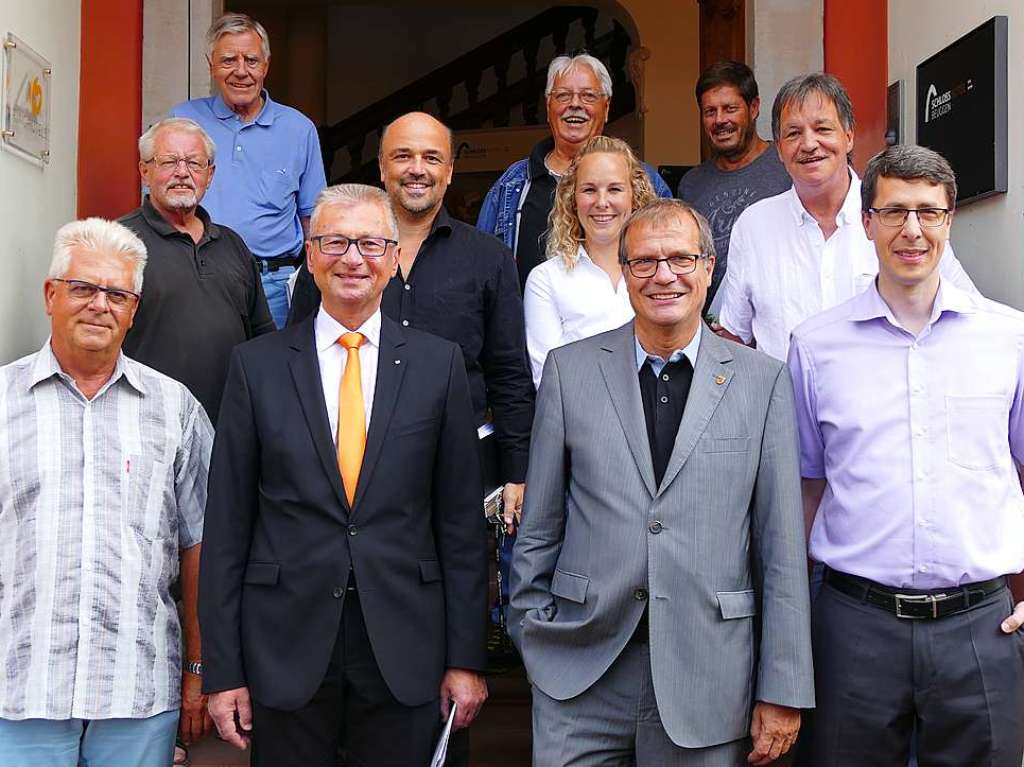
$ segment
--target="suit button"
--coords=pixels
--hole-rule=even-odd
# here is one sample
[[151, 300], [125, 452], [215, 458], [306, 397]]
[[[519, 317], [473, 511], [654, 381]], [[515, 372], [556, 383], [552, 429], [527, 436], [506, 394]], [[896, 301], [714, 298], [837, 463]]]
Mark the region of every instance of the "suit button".
[[356, 536], [358, 533], [356, 526], [352, 525], [351, 524], [348, 528], [348, 534], [351, 536]]
[[654, 534], [658, 534], [662, 531], [663, 527], [662, 523], [656, 520], [649, 523], [649, 529], [650, 533]]
[[645, 589], [636, 589], [633, 594], [634, 598], [638, 601], [645, 601], [648, 597], [648, 591]]
[[345, 589], [340, 586], [336, 586], [332, 592], [332, 596], [337, 599], [342, 597], [345, 593]]
[[406, 327], [409, 326], [409, 322], [407, 319], [403, 319], [401, 323], [403, 325], [402, 326]]

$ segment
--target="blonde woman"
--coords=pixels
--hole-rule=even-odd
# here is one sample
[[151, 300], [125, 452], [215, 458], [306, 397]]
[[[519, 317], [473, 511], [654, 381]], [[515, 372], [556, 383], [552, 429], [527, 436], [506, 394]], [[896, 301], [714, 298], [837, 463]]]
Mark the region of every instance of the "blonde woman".
[[620, 326], [634, 317], [618, 259], [619, 234], [626, 219], [633, 211], [657, 198], [644, 167], [624, 141], [606, 136], [595, 136], [582, 147], [558, 185], [550, 218], [546, 262], [531, 270], [524, 292], [527, 344], [535, 386], [539, 386], [544, 363], [549, 350]]

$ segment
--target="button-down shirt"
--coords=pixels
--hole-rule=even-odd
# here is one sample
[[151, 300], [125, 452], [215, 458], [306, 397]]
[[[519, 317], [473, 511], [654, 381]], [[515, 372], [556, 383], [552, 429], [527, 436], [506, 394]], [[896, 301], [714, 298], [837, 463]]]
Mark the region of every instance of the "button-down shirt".
[[695, 368], [701, 340], [701, 329], [699, 328], [685, 348], [675, 350], [667, 360], [655, 354], [647, 352], [640, 343], [639, 339], [634, 336], [636, 360], [636, 365], [638, 372], [649, 359], [652, 371], [656, 376], [660, 375], [666, 364], [678, 362], [685, 355], [694, 369]]
[[623, 277], [613, 286], [607, 273], [593, 262], [581, 245], [575, 266], [570, 269], [562, 258], [550, 259], [532, 270], [527, 280], [524, 299], [527, 345], [535, 385], [539, 387], [545, 359], [551, 350], [571, 342], [622, 326], [635, 316]]
[[298, 253], [303, 241], [300, 217], [310, 216], [317, 196], [327, 185], [317, 132], [312, 122], [297, 110], [275, 102], [263, 91], [265, 102], [255, 119], [246, 124], [226, 105], [219, 95], [184, 102], [171, 109], [171, 116], [193, 119], [204, 128], [216, 144], [216, 171], [202, 203], [214, 220], [237, 231], [256, 257], [267, 258]]
[[[758, 349], [780, 360], [786, 360], [790, 333], [802, 321], [851, 298], [866, 289], [879, 270], [873, 243], [867, 239], [861, 216], [861, 182], [852, 169], [850, 187], [836, 219], [837, 230], [826, 240], [816, 220], [806, 211], [794, 188], [755, 203], [741, 213], [733, 228], [729, 248], [729, 263], [722, 291], [721, 324], [746, 342], [756, 339]], [[963, 289], [975, 291], [973, 284], [948, 245], [939, 267], [943, 277]]]
[[181, 641], [178, 614], [169, 589], [178, 572], [179, 551], [201, 542], [212, 429], [202, 407], [183, 385], [122, 355], [110, 380], [88, 401], [58, 364], [48, 343], [37, 353], [0, 368], [0, 578], [0, 717], [7, 719], [143, 718], [180, 707]]
[[939, 588], [984, 580], [1024, 569], [1024, 500], [1014, 462], [1024, 462], [1024, 314], [955, 287], [943, 279], [928, 324], [916, 337], [901, 326], [874, 286], [853, 299], [800, 325], [793, 334], [789, 365], [794, 384], [801, 448], [801, 475], [827, 479], [827, 487], [811, 531], [810, 556], [836, 569], [895, 587]]
[[472, 401], [478, 426], [488, 420], [487, 411], [491, 411], [499, 447], [501, 482], [524, 482], [533, 416], [534, 390], [526, 356], [523, 311], [516, 268], [509, 249], [495, 238], [450, 217], [443, 207], [435, 218], [430, 232], [423, 242], [408, 275], [399, 274], [389, 282], [382, 297], [382, 313], [404, 326], [426, 331], [459, 344], [465, 360]]
[[[348, 351], [338, 342], [341, 337], [351, 331], [335, 319], [321, 305], [314, 322], [315, 341], [318, 357], [321, 381], [331, 430], [336, 445], [338, 432], [340, 384], [348, 362]], [[360, 380], [364, 407], [365, 429], [369, 429], [374, 397], [380, 345], [381, 314], [379, 309], [359, 327], [353, 330], [362, 334], [365, 338], [359, 349]]]
[[228, 228], [212, 223], [203, 207], [195, 209], [204, 231], [198, 243], [165, 220], [146, 197], [140, 208], [119, 220], [141, 237], [148, 251], [143, 295], [122, 349], [128, 356], [185, 384], [203, 405], [212, 422], [216, 423], [231, 349], [238, 344], [256, 336], [275, 330], [255, 263], [240, 236]]

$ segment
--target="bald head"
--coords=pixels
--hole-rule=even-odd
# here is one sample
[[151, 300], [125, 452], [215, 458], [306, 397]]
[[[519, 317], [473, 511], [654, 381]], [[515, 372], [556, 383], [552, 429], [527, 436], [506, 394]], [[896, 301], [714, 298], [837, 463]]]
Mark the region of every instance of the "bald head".
[[387, 126], [382, 135], [378, 157], [382, 182], [401, 220], [407, 217], [433, 217], [440, 208], [453, 173], [453, 137], [450, 129], [431, 115], [420, 112], [413, 112], [399, 117]]
[[454, 157], [454, 135], [451, 129], [433, 116], [424, 112], [409, 112], [397, 118], [385, 127], [381, 138], [378, 155], [379, 158], [383, 157], [384, 149], [389, 134], [394, 127], [403, 130], [426, 131], [441, 131], [446, 138], [449, 161]]

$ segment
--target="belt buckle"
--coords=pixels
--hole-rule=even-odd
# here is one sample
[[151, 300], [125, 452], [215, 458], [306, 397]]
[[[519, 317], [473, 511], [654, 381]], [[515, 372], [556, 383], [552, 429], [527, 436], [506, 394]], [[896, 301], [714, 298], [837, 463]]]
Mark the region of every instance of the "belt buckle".
[[[903, 603], [922, 604], [932, 603], [932, 618], [938, 618], [937, 607], [937, 595], [924, 594], [920, 595], [897, 594], [894, 595], [896, 606], [896, 616], [901, 619], [918, 620], [926, 618], [928, 616], [921, 616], [905, 614], [901, 611]], [[938, 595], [943, 597], [946, 595]]]

